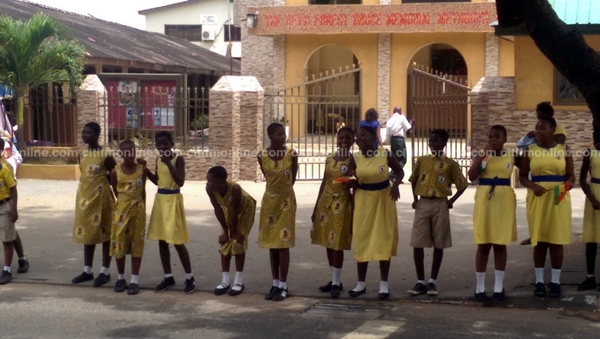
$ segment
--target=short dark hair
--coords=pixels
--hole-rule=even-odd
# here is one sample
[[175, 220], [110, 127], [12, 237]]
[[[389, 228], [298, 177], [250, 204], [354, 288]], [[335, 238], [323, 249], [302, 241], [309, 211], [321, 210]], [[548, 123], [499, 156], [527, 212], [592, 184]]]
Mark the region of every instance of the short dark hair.
[[377, 134], [376, 129], [369, 126], [362, 125], [360, 126], [359, 127], [359, 131], [360, 129], [364, 130], [370, 134], [375, 138], [376, 138]]
[[166, 131], [163, 130], [156, 133], [155, 137], [155, 141], [159, 139], [160, 138], [166, 138], [172, 145], [173, 143], [173, 141], [172, 136], [170, 132]]
[[546, 116], [553, 118], [554, 114], [554, 109], [551, 104], [550, 102], [542, 102], [538, 104], [536, 108], [536, 112], [539, 112]]
[[494, 125], [490, 128], [490, 132], [492, 130], [496, 130], [501, 132], [506, 138], [507, 136], [507, 132], [506, 128], [502, 125]]
[[226, 180], [228, 176], [228, 174], [225, 168], [221, 166], [213, 166], [215, 167], [211, 167], [208, 171], [208, 174], [210, 174], [214, 176], [215, 178], [223, 180]]
[[365, 120], [370, 121], [377, 121], [378, 119], [378, 112], [373, 108], [371, 108], [367, 110], [365, 116]]
[[128, 139], [129, 140], [124, 140], [120, 143], [119, 147], [130, 146], [135, 148], [135, 144], [132, 140]]
[[267, 132], [268, 136], [271, 136], [275, 131], [275, 129], [280, 128], [284, 128], [284, 126], [282, 124], [278, 123], [271, 123], [267, 128]]
[[443, 143], [443, 144], [447, 144], [449, 137], [449, 136], [448, 132], [444, 129], [433, 129], [432, 131], [431, 129], [430, 135], [435, 135], [439, 137]]
[[94, 134], [99, 136], [101, 131], [101, 128], [99, 124], [95, 122], [89, 122], [85, 124], [84, 129], [86, 128], [90, 128], [93, 132]]
[[553, 117], [543, 116], [538, 118], [538, 121], [543, 121], [547, 122], [550, 126], [550, 127], [555, 128], [557, 127], [557, 123], [555, 119]]
[[0, 138], [0, 151], [4, 150], [5, 144], [5, 143], [4, 139]]
[[344, 127], [342, 128], [338, 131], [336, 135], [337, 135], [345, 131], [350, 133], [353, 137], [355, 133], [353, 129], [349, 127]]

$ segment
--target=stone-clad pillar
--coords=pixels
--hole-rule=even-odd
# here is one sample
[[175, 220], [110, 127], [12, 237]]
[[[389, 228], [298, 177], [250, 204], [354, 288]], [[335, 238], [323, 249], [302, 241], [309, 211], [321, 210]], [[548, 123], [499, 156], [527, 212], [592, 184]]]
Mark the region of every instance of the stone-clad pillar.
[[377, 93], [378, 99], [378, 105], [377, 110], [379, 114], [379, 121], [382, 125], [389, 118], [390, 112], [390, 76], [391, 54], [391, 36], [388, 32], [384, 34], [379, 34], [378, 55], [378, 89]]
[[108, 140], [108, 108], [106, 104], [106, 94], [104, 86], [97, 75], [88, 75], [84, 80], [77, 92], [77, 114], [76, 118], [77, 124], [75, 131], [75, 140], [77, 140], [77, 147], [82, 148], [86, 147], [81, 138], [81, 133], [85, 125], [89, 122], [97, 122], [101, 128], [101, 133], [99, 139], [99, 145], [105, 145]]

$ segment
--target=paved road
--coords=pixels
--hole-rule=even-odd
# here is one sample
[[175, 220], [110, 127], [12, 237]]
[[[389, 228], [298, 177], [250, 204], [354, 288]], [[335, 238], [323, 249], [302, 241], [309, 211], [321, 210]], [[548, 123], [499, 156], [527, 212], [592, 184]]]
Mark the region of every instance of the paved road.
[[600, 326], [598, 313], [572, 313], [557, 311], [532, 311], [517, 309], [455, 306], [406, 302], [376, 302], [346, 303], [342, 301], [332, 304], [309, 298], [292, 298], [280, 303], [264, 301], [261, 295], [244, 294], [234, 298], [227, 296], [217, 297], [208, 293], [197, 293], [190, 296], [172, 290], [159, 294], [143, 290], [137, 297], [114, 293], [110, 289], [36, 284], [14, 284], [0, 290], [0, 327], [3, 338], [87, 338], [203, 338], [220, 339], [293, 338], [364, 339], [402, 338], [588, 338], [597, 337]]

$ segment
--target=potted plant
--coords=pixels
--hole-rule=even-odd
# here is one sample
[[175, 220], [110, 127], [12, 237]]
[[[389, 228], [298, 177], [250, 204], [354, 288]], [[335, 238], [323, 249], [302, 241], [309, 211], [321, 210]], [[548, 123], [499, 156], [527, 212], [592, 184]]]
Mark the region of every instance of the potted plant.
[[209, 118], [208, 115], [201, 115], [196, 118], [196, 119], [191, 122], [190, 127], [191, 130], [193, 135], [198, 135], [198, 131], [200, 131], [200, 134], [204, 135], [208, 135], [209, 122]]
[[289, 121], [283, 116], [284, 117], [279, 117], [273, 118], [272, 122], [275, 123], [279, 123], [283, 125], [285, 130], [286, 137], [286, 141], [288, 140], [289, 136], [289, 127], [288, 125]]

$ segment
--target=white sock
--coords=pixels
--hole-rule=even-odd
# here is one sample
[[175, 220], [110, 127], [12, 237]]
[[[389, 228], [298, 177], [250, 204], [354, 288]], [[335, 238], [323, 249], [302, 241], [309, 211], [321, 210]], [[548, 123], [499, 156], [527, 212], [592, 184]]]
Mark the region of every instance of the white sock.
[[476, 272], [476, 278], [477, 282], [476, 289], [476, 293], [484, 293], [485, 291], [485, 278], [486, 272]]
[[130, 283], [133, 284], [138, 284], [138, 282], [139, 276], [137, 275], [131, 275], [131, 278]]
[[560, 281], [561, 269], [551, 269], [551, 282], [556, 284], [560, 284]]
[[192, 279], [193, 278], [193, 274], [191, 273], [186, 273], [186, 279]]
[[280, 281], [279, 286], [279, 288], [287, 290], [287, 282]]
[[88, 274], [91, 274], [92, 272], [92, 267], [90, 266], [84, 266], [84, 272]]
[[589, 274], [588, 273], [587, 278], [593, 278], [596, 276], [593, 274]]
[[118, 280], [120, 280], [125, 279], [124, 274], [118, 274]]
[[272, 283], [272, 286], [277, 287], [279, 287], [280, 281], [279, 279], [274, 279]]
[[237, 284], [242, 285], [243, 283], [243, 272], [237, 271], [236, 272], [234, 283], [234, 285]]
[[165, 274], [165, 278], [172, 278], [173, 276], [173, 274], [171, 273], [167, 274]]
[[11, 266], [4, 266], [4, 271], [6, 271], [10, 273], [11, 273]]
[[380, 286], [379, 293], [389, 293], [388, 284], [388, 282], [386, 281], [380, 281]]
[[436, 280], [431, 278], [430, 278], [428, 283], [431, 283], [436, 284]]
[[364, 283], [366, 282], [360, 281], [356, 284], [358, 285], [353, 289], [353, 291], [358, 292], [359, 292], [365, 289], [366, 284]]
[[19, 260], [27, 260], [26, 257], [21, 257], [23, 258], [19, 258]]
[[230, 284], [230, 272], [222, 272], [222, 282], [225, 286], [229, 286]]
[[109, 275], [109, 271], [108, 268], [104, 267], [102, 267], [100, 273], [101, 274]]
[[425, 280], [418, 280], [417, 283], [419, 283], [423, 285], [427, 285], [426, 284]]
[[503, 285], [504, 271], [495, 270], [495, 278], [494, 293], [501, 293], [503, 290]]
[[544, 268], [538, 268], [536, 267], [535, 269], [536, 283], [544, 283]]
[[336, 285], [338, 286], [340, 285], [340, 281], [342, 268], [333, 268], [332, 271], [332, 285]]

